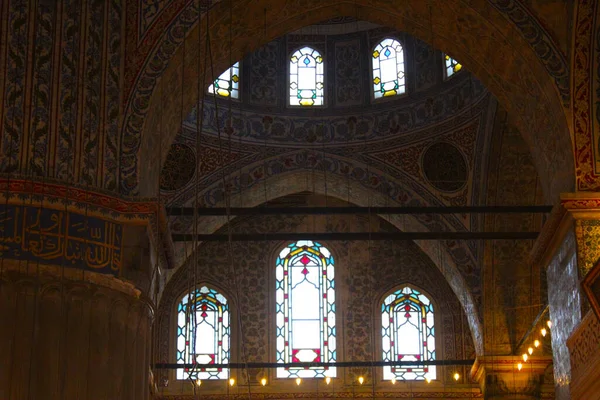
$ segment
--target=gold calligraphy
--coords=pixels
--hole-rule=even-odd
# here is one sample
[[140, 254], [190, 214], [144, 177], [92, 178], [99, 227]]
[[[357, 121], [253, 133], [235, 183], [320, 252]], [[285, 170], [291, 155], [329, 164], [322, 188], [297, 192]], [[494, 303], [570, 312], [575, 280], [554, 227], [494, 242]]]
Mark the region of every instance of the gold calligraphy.
[[80, 268], [87, 268], [100, 272], [114, 273], [120, 271], [121, 267], [122, 237], [122, 225], [102, 219], [65, 211], [33, 207], [8, 205], [0, 207], [0, 249], [3, 257], [21, 259], [50, 261]]

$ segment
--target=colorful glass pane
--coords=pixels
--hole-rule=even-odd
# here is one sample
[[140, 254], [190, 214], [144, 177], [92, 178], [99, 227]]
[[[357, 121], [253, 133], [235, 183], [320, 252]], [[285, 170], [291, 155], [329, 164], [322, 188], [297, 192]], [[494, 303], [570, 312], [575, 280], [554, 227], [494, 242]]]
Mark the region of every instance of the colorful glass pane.
[[[409, 287], [405, 287], [387, 296], [382, 303], [382, 345], [383, 361], [401, 361], [408, 362], [431, 361], [435, 360], [435, 346], [434, 313], [433, 306], [428, 298], [416, 289]], [[383, 380], [415, 380], [436, 379], [436, 367], [432, 365], [412, 365], [408, 366], [383, 366]]]
[[[276, 363], [312, 362], [336, 362], [336, 329], [335, 306], [334, 263], [333, 257], [327, 248], [316, 242], [305, 240], [290, 244], [281, 251], [276, 262]], [[336, 367], [290, 367], [277, 368], [277, 378], [299, 378], [336, 377]]]
[[324, 67], [323, 58], [318, 51], [309, 47], [303, 47], [293, 53], [290, 59], [290, 85], [289, 100], [291, 106], [322, 106], [324, 103]]
[[236, 62], [235, 64], [220, 75], [208, 88], [208, 92], [212, 94], [215, 93], [220, 96], [225, 97], [231, 97], [237, 99], [239, 98], [239, 73], [239, 62]]
[[446, 54], [445, 57], [445, 70], [446, 78], [450, 77], [461, 70], [462, 69], [462, 65], [457, 61]]
[[203, 286], [190, 294], [184, 295], [177, 307], [177, 349], [176, 358], [178, 364], [199, 364], [198, 367], [186, 369], [177, 369], [177, 379], [191, 379], [196, 380], [225, 379], [229, 378], [229, 370], [225, 368], [210, 368], [209, 364], [217, 364], [230, 363], [230, 319], [229, 306], [227, 300], [224, 296], [213, 289]]
[[374, 99], [406, 93], [403, 49], [401, 45], [397, 40], [390, 38], [386, 38], [379, 43], [374, 49], [372, 54], [373, 70], [373, 87]]

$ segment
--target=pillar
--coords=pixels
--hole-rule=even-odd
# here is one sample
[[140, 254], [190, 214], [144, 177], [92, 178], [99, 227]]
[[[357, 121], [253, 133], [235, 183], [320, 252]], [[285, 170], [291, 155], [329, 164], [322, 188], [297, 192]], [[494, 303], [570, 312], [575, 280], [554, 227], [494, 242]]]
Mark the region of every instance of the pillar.
[[600, 193], [566, 193], [561, 195], [561, 204], [555, 207], [538, 240], [539, 261], [546, 270], [548, 285], [548, 302], [552, 327], [551, 331], [554, 375], [556, 400], [564, 400], [597, 398], [600, 386], [596, 384], [600, 377], [600, 369], [588, 367], [595, 365], [600, 366], [600, 325], [590, 306], [587, 296], [582, 289], [582, 283], [590, 271], [600, 259]]
[[1, 260], [0, 272], [0, 399], [78, 399], [145, 400], [149, 398], [148, 372], [152, 313], [149, 304], [141, 299], [140, 292], [131, 285], [112, 276], [31, 262], [15, 262], [11, 260]]
[[149, 400], [153, 308], [164, 285], [167, 254], [173, 253], [160, 243], [166, 237], [157, 233], [166, 231], [166, 217], [157, 203], [129, 200], [91, 190], [12, 177], [0, 180], [0, 400], [20, 399], [78, 399]]

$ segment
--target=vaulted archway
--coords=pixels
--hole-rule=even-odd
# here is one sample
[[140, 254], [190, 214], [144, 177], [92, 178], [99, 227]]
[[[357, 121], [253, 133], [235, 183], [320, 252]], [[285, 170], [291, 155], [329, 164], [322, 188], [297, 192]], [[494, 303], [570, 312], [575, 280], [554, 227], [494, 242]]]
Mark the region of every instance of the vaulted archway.
[[[543, 185], [545, 197], [550, 201], [557, 199], [559, 193], [573, 190], [575, 180], [572, 144], [565, 113], [556, 79], [513, 23], [490, 3], [467, 4], [458, 0], [422, 2], [417, 0], [404, 2], [401, 7], [396, 3], [383, 0], [346, 2], [338, 0], [278, 1], [254, 1], [241, 0], [233, 2], [233, 20], [229, 20], [229, 2], [218, 3], [208, 12], [213, 67], [217, 71], [228, 68], [231, 59], [241, 59], [243, 55], [284, 34], [328, 18], [347, 15], [405, 31], [442, 49], [457, 58], [484, 83], [513, 117], [531, 151]], [[199, 85], [201, 62], [208, 58], [204, 53], [206, 17], [186, 34], [185, 45], [179, 47], [154, 87], [151, 98], [146, 107], [140, 107], [142, 117], [130, 114], [125, 117], [124, 142], [139, 140], [137, 154], [124, 155], [133, 158], [138, 167], [130, 178], [131, 184], [138, 185], [140, 194], [147, 196], [156, 194], [159, 169], [159, 155], [165, 157], [164, 149], [171, 143], [180, 127], [181, 116], [186, 115], [198, 101], [198, 87], [205, 87], [211, 79]], [[129, 129], [132, 122], [142, 124], [141, 135], [136, 138], [136, 129]]]

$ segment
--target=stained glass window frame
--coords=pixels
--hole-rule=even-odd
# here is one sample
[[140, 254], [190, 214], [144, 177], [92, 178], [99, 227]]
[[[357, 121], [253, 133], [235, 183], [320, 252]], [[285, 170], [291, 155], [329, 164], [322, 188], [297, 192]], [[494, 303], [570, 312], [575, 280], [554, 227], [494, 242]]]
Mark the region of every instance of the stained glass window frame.
[[[403, 95], [407, 93], [406, 72], [406, 63], [403, 45], [399, 40], [393, 37], [386, 37], [377, 43], [373, 48], [370, 55], [371, 59], [372, 92], [373, 98], [376, 101]], [[381, 55], [386, 57], [385, 61], [395, 59], [395, 76], [398, 81], [390, 80], [383, 82], [381, 70]], [[387, 50], [391, 53], [386, 54]], [[384, 85], [388, 85], [387, 89]]]
[[445, 53], [443, 53], [444, 76], [446, 80], [451, 78], [461, 71], [463, 67], [461, 63], [449, 55]]
[[[436, 329], [436, 322], [437, 316], [435, 311], [437, 307], [429, 294], [417, 287], [409, 284], [397, 286], [380, 299], [378, 307], [380, 322], [381, 339], [379, 352], [383, 361], [418, 361], [422, 359], [426, 361], [435, 361], [437, 354], [438, 341]], [[390, 315], [391, 307], [403, 309], [398, 311], [406, 313], [402, 317], [407, 319], [403, 324], [409, 322], [405, 315], [416, 312], [421, 314], [417, 322], [421, 324], [419, 331], [419, 346], [420, 354], [407, 354], [400, 354], [399, 346], [401, 342], [397, 337], [397, 330], [398, 326], [396, 319], [397, 313]], [[426, 379], [436, 380], [438, 372], [435, 365], [413, 365], [409, 366], [383, 366], [381, 380], [388, 381], [394, 378], [398, 381], [422, 381]], [[406, 310], [407, 304], [411, 309]], [[397, 329], [392, 329], [393, 325]]]
[[[228, 368], [211, 368], [204, 365], [217, 364], [226, 364], [231, 362], [231, 320], [231, 304], [222, 291], [209, 284], [201, 284], [191, 291], [196, 293], [186, 293], [178, 297], [176, 304], [175, 320], [175, 351], [177, 364], [194, 364], [194, 359], [190, 353], [190, 349], [197, 345], [193, 336], [193, 328], [188, 326], [187, 322], [194, 322], [194, 312], [187, 313], [187, 304], [196, 298], [196, 305], [200, 306], [196, 314], [208, 311], [207, 316], [214, 315], [213, 324], [218, 326], [214, 331], [214, 353], [197, 353], [195, 358], [198, 361], [197, 356], [207, 356], [211, 360], [206, 363], [198, 363], [198, 368], [178, 368], [175, 373], [176, 380], [216, 380], [229, 379], [230, 372]], [[206, 304], [206, 308], [201, 307]]]
[[[288, 106], [295, 108], [317, 108], [326, 106], [325, 59], [320, 51], [316, 48], [308, 46], [303, 46], [291, 52], [288, 58], [288, 70], [287, 79], [288, 83], [287, 87], [289, 92], [288, 99]], [[313, 63], [310, 59], [314, 60], [314, 81], [315, 83], [314, 88], [299, 88], [299, 80], [300, 68], [305, 69], [312, 68]], [[314, 103], [309, 105], [310, 97], [305, 97], [306, 93], [311, 94]], [[308, 57], [309, 61], [305, 67], [301, 67], [301, 63], [305, 63]], [[306, 100], [306, 104], [301, 104], [302, 100]]]
[[[275, 347], [276, 363], [290, 363], [306, 361], [306, 354], [310, 357], [317, 356], [307, 361], [334, 362], [337, 360], [337, 334], [335, 280], [335, 268], [334, 257], [330, 250], [319, 242], [308, 240], [302, 240], [287, 244], [276, 257], [275, 268]], [[293, 314], [294, 294], [292, 290], [292, 285], [297, 286], [305, 280], [296, 283], [294, 280], [298, 270], [294, 271], [293, 268], [304, 268], [300, 272], [306, 279], [310, 272], [304, 272], [309, 266], [317, 270], [312, 270], [318, 278], [319, 282], [318, 294], [315, 298], [319, 298], [319, 317], [318, 321], [319, 339], [319, 348], [294, 348], [295, 344], [293, 332], [293, 326], [296, 321]], [[280, 379], [336, 377], [336, 367], [277, 367], [275, 376]], [[309, 258], [312, 262], [304, 264], [303, 257]], [[305, 305], [307, 300], [304, 296], [302, 300]]]
[[[241, 62], [237, 61], [230, 67], [220, 74], [215, 80], [215, 81], [208, 86], [207, 91], [211, 96], [216, 95], [217, 98], [222, 98], [226, 99], [230, 98], [236, 100], [240, 99], [240, 79]], [[219, 85], [219, 82], [227, 83], [228, 87], [224, 89], [218, 88], [216, 94], [214, 89], [215, 85]], [[225, 94], [226, 92], [230, 94]]]

